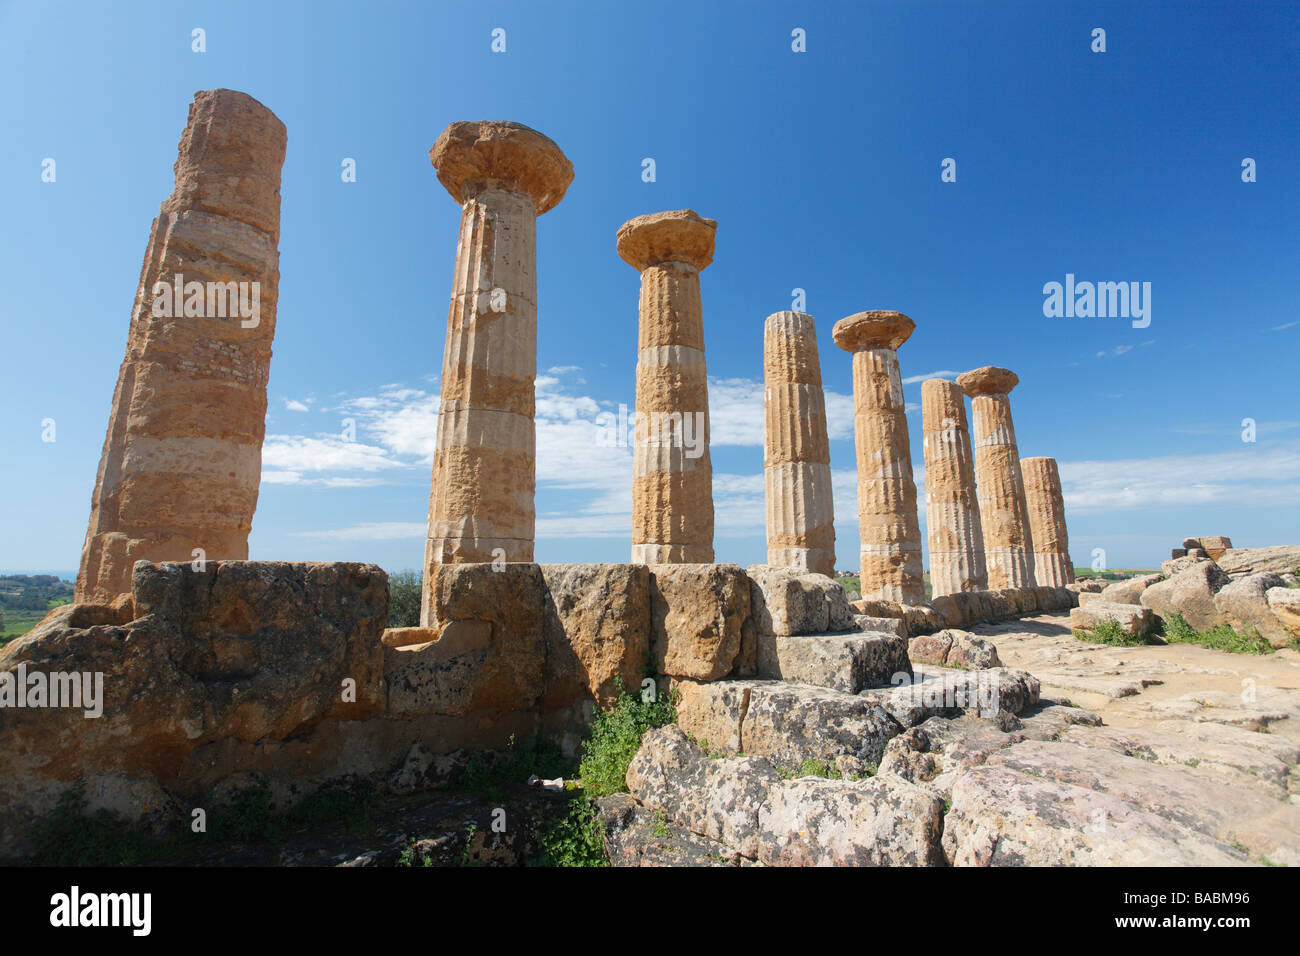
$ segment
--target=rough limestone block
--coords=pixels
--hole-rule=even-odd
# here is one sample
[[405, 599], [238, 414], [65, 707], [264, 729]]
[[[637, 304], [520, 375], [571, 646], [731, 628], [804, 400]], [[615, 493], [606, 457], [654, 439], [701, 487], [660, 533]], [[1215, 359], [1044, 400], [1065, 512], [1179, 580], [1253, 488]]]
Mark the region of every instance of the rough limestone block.
[[[877, 701], [809, 684], [745, 680], [681, 685], [677, 725], [693, 738], [706, 743], [709, 751], [766, 756], [780, 767], [796, 769], [812, 758], [835, 766], [838, 758], [847, 758], [861, 766], [877, 763], [886, 743], [903, 728]], [[912, 667], [908, 663], [905, 676], [910, 677]]]
[[1139, 604], [1143, 592], [1149, 587], [1165, 579], [1165, 574], [1155, 574], [1141, 575], [1130, 579], [1109, 584], [1100, 594], [1101, 599], [1112, 603], [1131, 604]]
[[663, 812], [669, 820], [696, 833], [726, 845], [751, 858], [759, 855], [759, 808], [766, 804], [768, 792], [782, 781], [779, 773], [768, 760], [755, 756], [712, 759], [675, 724], [648, 731], [628, 769], [626, 780], [630, 794], [645, 806]]
[[863, 600], [859, 600], [850, 602], [850, 609], [856, 614], [871, 617], [905, 619], [905, 611], [904, 606], [892, 601], [876, 600]]
[[740, 566], [728, 564], [651, 565], [649, 572], [651, 607], [651, 657], [657, 673], [674, 678], [704, 681], [716, 680], [730, 672], [741, 650], [742, 628], [751, 611], [750, 582]]
[[1176, 613], [1180, 615], [1197, 631], [1209, 630], [1226, 622], [1226, 618], [1215, 606], [1214, 597], [1231, 579], [1213, 561], [1201, 561], [1163, 581], [1149, 587], [1141, 594], [1141, 604], [1163, 617]]
[[896, 635], [903, 638], [907, 637], [906, 622], [896, 618], [876, 618], [863, 615], [854, 615], [855, 630], [862, 632], [879, 632]]
[[888, 684], [894, 675], [907, 669], [908, 647], [905, 639], [893, 634], [877, 633], [871, 634], [780, 636], [760, 636], [758, 640], [758, 677], [812, 684], [854, 694], [867, 687]]
[[1150, 609], [1139, 605], [1094, 602], [1074, 609], [1070, 612], [1069, 625], [1072, 630], [1088, 632], [1108, 621], [1114, 621], [1128, 634], [1136, 636], [1149, 634], [1154, 628], [1155, 618]]
[[541, 572], [547, 589], [545, 625], [547, 656], [547, 704], [558, 704], [591, 697], [602, 707], [615, 702], [620, 688], [634, 693], [640, 685], [649, 651], [651, 613], [648, 569], [644, 565], [621, 564], [581, 564], [577, 565], [541, 565]]
[[1289, 636], [1289, 641], [1300, 640], [1300, 588], [1273, 587], [1268, 590], [1266, 596], [1269, 607], [1279, 622], [1286, 630]]
[[463, 715], [473, 711], [524, 710], [537, 706], [546, 688], [548, 590], [540, 566], [526, 563], [501, 565], [475, 564], [434, 564], [424, 588], [433, 622], [440, 635], [436, 643], [422, 648], [397, 648], [386, 655], [390, 706], [405, 714], [429, 713]]
[[819, 576], [803, 574], [790, 569], [765, 565], [752, 565], [746, 571], [750, 581], [751, 605], [758, 633], [764, 635], [820, 634], [829, 631], [830, 609], [826, 592], [818, 582]]
[[862, 781], [841, 780], [806, 777], [772, 786], [759, 813], [759, 860], [766, 866], [936, 866], [944, 863], [940, 846], [944, 807], [942, 800], [935, 794], [895, 776], [878, 776]]
[[1223, 571], [1233, 576], [1271, 571], [1280, 574], [1294, 573], [1300, 566], [1300, 545], [1248, 548], [1230, 549], [1215, 560]]

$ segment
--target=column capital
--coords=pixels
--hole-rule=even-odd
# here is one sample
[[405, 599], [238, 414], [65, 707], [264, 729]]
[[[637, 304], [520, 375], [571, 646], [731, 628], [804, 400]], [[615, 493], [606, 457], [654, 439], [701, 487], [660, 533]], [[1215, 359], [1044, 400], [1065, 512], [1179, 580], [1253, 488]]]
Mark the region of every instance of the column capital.
[[1018, 375], [1002, 367], [986, 366], [963, 373], [957, 377], [957, 383], [969, 397], [973, 398], [982, 395], [993, 395], [1008, 394], [1018, 383]]
[[888, 310], [871, 310], [853, 314], [842, 319], [833, 326], [833, 339], [836, 345], [845, 351], [856, 352], [872, 349], [897, 349], [908, 339], [915, 329], [915, 322], [904, 313]]
[[551, 139], [523, 124], [503, 121], [463, 121], [449, 123], [428, 153], [439, 180], [457, 202], [463, 204], [491, 187], [526, 194], [532, 199], [539, 216], [560, 203], [574, 177], [572, 164]]
[[701, 271], [713, 261], [716, 221], [702, 217], [690, 209], [654, 213], [636, 217], [625, 222], [617, 231], [617, 250], [620, 257], [640, 272], [655, 265], [671, 262], [681, 262]]

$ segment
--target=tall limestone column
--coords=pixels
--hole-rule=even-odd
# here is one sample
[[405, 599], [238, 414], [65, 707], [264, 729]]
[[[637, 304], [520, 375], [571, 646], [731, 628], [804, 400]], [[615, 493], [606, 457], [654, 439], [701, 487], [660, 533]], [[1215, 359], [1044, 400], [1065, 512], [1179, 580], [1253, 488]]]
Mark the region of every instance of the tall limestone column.
[[634, 450], [633, 537], [632, 563], [710, 563], [714, 561], [713, 539], [714, 523], [706, 372], [699, 273], [712, 262], [716, 222], [687, 209], [640, 216], [622, 224], [617, 233], [617, 254], [641, 273]]
[[832, 332], [836, 345], [853, 354], [853, 382], [861, 549], [860, 572], [862, 598], [918, 605], [925, 601], [916, 493], [897, 351], [915, 330], [915, 324], [908, 316], [892, 311], [866, 311], [849, 316], [837, 322]]
[[825, 405], [813, 316], [784, 310], [766, 318], [764, 342], [765, 400], [765, 481], [768, 564], [799, 569], [834, 576], [834, 520]]
[[984, 537], [988, 584], [992, 590], [1036, 586], [1032, 554], [1033, 547], [1019, 457], [1009, 403], [1009, 393], [1018, 383], [1018, 376], [1005, 368], [983, 367], [961, 374], [956, 381], [972, 399], [975, 464], [981, 525]]
[[976, 486], [975, 469], [962, 389], [954, 382], [935, 378], [922, 383], [923, 448], [926, 473], [926, 507], [932, 595], [936, 597], [958, 592], [987, 589], [987, 574]]
[[423, 613], [427, 626], [434, 572], [441, 563], [532, 562], [535, 524], [535, 388], [537, 340], [536, 218], [559, 204], [574, 176], [571, 163], [551, 139], [519, 123], [453, 122], [441, 134], [429, 153], [438, 178], [462, 209], [441, 378], [441, 400], [431, 484], [425, 564]]
[[277, 306], [281, 169], [286, 149], [286, 129], [279, 119], [256, 99], [236, 91], [220, 89], [196, 93], [179, 146], [174, 188], [152, 226], [109, 418], [75, 590], [76, 602], [107, 603], [130, 591], [134, 562], [247, 559], [249, 534], [258, 497], [267, 402], [266, 391]]
[[1062, 490], [1056, 459], [1048, 457], [1033, 457], [1020, 460], [1033, 548], [1035, 576], [1038, 585], [1061, 587], [1074, 582], [1075, 578], [1069, 552]]

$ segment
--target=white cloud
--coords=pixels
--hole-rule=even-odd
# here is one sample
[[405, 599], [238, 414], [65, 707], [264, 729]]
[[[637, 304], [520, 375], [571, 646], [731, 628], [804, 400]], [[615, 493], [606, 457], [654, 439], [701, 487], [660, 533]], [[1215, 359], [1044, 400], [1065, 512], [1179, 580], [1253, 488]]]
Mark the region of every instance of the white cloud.
[[285, 398], [284, 400], [285, 408], [290, 411], [299, 412], [307, 412], [310, 410], [308, 404], [298, 400]]
[[1243, 445], [1242, 450], [1200, 455], [1178, 455], [1105, 461], [1063, 462], [1059, 464], [1067, 513], [1093, 513], [1150, 508], [1173, 507], [1219, 503], [1252, 506], [1287, 506], [1300, 504], [1300, 445]]
[[293, 532], [294, 537], [335, 541], [360, 541], [423, 540], [427, 534], [427, 525], [423, 522], [367, 522], [356, 525], [350, 528]]
[[1271, 332], [1287, 330], [1293, 327], [1300, 326], [1300, 321], [1291, 321], [1266, 329], [1266, 331]]
[[961, 373], [950, 370], [941, 370], [922, 374], [909, 376], [902, 379], [902, 384], [907, 385], [919, 383], [934, 378], [941, 378], [954, 379]]
[[382, 448], [357, 441], [347, 441], [340, 437], [318, 435], [314, 437], [279, 435], [268, 435], [263, 446], [263, 469], [284, 474], [299, 474], [303, 472], [334, 471], [357, 471], [372, 472], [385, 469], [402, 467], [403, 463], [393, 458]]

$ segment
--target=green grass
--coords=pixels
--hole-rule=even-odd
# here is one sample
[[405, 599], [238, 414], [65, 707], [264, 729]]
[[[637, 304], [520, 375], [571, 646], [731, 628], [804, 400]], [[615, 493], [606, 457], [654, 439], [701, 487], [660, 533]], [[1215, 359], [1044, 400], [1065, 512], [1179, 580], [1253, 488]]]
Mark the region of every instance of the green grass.
[[1134, 635], [1127, 632], [1115, 618], [1108, 618], [1103, 620], [1090, 630], [1074, 630], [1074, 635], [1077, 640], [1093, 643], [1105, 644], [1115, 646], [1141, 646], [1150, 642], [1145, 635]]
[[581, 748], [582, 756], [579, 773], [583, 791], [592, 799], [625, 790], [627, 769], [640, 746], [642, 735], [647, 731], [673, 722], [676, 717], [676, 695], [659, 696], [647, 703], [623, 690], [614, 706], [597, 714], [592, 725], [590, 735]]
[[1168, 644], [1193, 644], [1230, 653], [1265, 655], [1275, 653], [1275, 648], [1251, 627], [1240, 633], [1227, 624], [1204, 631], [1197, 631], [1179, 614], [1174, 613], [1162, 618], [1161, 635]]

